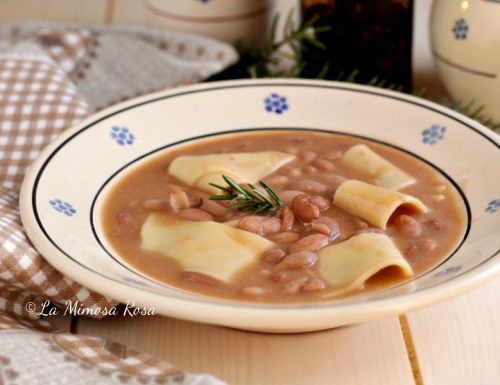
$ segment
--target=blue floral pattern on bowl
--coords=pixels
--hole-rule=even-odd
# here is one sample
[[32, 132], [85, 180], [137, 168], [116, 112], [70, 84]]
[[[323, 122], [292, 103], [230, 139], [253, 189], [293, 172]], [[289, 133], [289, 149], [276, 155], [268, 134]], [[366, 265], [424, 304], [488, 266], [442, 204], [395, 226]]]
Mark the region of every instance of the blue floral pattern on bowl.
[[444, 138], [447, 129], [445, 126], [441, 126], [437, 124], [435, 124], [428, 128], [422, 131], [422, 141], [424, 144], [433, 145]]
[[461, 18], [461, 19], [455, 21], [452, 31], [456, 40], [466, 40], [469, 30], [469, 28], [468, 24], [465, 19]]
[[264, 99], [265, 107], [266, 111], [271, 112], [273, 112], [277, 114], [281, 114], [289, 109], [289, 105], [286, 97], [280, 95], [276, 93], [272, 93], [272, 94]]
[[453, 267], [449, 267], [439, 272], [434, 275], [436, 277], [443, 277], [450, 274], [455, 273], [461, 270], [462, 268], [462, 266], [451, 266]]
[[70, 203], [62, 201], [63, 200], [58, 199], [54, 199], [49, 201], [49, 204], [57, 211], [66, 215], [67, 216], [72, 217], [77, 212], [75, 208]]
[[485, 209], [485, 212], [491, 214], [495, 213], [500, 210], [500, 198], [490, 201]]
[[119, 145], [121, 146], [128, 145], [132, 145], [134, 142], [135, 138], [133, 134], [131, 133], [127, 127], [113, 126], [110, 133], [111, 138]]

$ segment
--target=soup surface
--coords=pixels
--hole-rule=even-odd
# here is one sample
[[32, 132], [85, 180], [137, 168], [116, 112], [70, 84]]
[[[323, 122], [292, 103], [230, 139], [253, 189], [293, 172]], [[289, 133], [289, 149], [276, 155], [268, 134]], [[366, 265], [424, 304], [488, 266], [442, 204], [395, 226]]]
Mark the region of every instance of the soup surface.
[[[258, 131], [216, 136], [173, 147], [138, 165], [118, 180], [106, 196], [101, 217], [106, 238], [116, 253], [137, 270], [163, 283], [200, 294], [240, 300], [271, 302], [301, 302], [325, 300], [386, 288], [408, 280], [432, 268], [449, 255], [459, 243], [465, 231], [466, 219], [464, 203], [453, 185], [429, 165], [405, 153], [388, 146], [350, 136], [302, 130], [296, 131], [279, 130], [275, 131]], [[223, 179], [223, 174], [250, 193], [250, 198], [238, 192]], [[273, 197], [260, 181], [264, 181], [278, 197]], [[270, 203], [252, 190], [253, 185]]]

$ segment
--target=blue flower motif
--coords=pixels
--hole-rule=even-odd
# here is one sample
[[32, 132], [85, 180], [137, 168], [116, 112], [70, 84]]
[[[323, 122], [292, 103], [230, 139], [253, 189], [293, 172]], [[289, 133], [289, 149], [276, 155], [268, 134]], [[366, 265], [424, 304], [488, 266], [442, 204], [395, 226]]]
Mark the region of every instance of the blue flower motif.
[[271, 112], [273, 112], [277, 114], [281, 114], [289, 109], [287, 98], [276, 93], [272, 93], [268, 98], [267, 96], [264, 100], [265, 106], [266, 111]]
[[69, 203], [63, 201], [59, 199], [54, 199], [49, 201], [49, 204], [57, 211], [66, 215], [67, 216], [72, 217], [77, 212], [75, 208]]
[[127, 127], [113, 126], [110, 133], [111, 138], [119, 145], [121, 146], [128, 145], [132, 145], [134, 142], [135, 137], [134, 136], [129, 130]]
[[487, 207], [485, 208], [485, 212], [491, 214], [495, 213], [500, 210], [500, 198], [496, 199], [495, 199], [489, 202]]
[[433, 145], [444, 138], [447, 128], [443, 126], [437, 125], [439, 124], [435, 124], [428, 128], [422, 131], [422, 141], [424, 144]]
[[442, 277], [448, 275], [452, 273], [455, 273], [461, 270], [462, 268], [462, 266], [454, 266], [445, 269], [439, 272], [434, 275], [436, 277]]
[[454, 25], [452, 29], [452, 33], [453, 33], [456, 40], [466, 40], [469, 31], [469, 27], [468, 24], [465, 19], [461, 18], [461, 19], [455, 21]]

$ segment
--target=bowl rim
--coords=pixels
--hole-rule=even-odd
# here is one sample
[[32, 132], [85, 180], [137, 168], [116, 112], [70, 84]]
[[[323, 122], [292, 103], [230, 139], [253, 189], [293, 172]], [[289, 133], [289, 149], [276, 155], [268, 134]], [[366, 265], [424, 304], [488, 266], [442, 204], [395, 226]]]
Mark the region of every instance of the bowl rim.
[[[122, 302], [134, 300], [138, 306], [155, 307], [157, 312], [178, 318], [200, 322], [252, 329], [256, 323], [262, 324], [268, 322], [281, 325], [275, 331], [287, 331], [316, 330], [324, 327], [325, 321], [320, 319], [324, 317], [331, 319], [330, 327], [342, 325], [388, 315], [401, 313], [445, 300], [478, 286], [500, 273], [500, 249], [487, 260], [472, 269], [436, 285], [414, 292], [398, 294], [390, 297], [371, 299], [365, 302], [342, 303], [337, 306], [328, 306], [329, 302], [324, 302], [324, 306], [304, 307], [237, 306], [237, 302], [225, 303], [205, 302], [168, 297], [159, 293], [154, 293], [100, 276], [78, 262], [69, 258], [61, 258], [62, 251], [57, 249], [39, 223], [33, 212], [32, 203], [32, 194], [44, 162], [50, 159], [56, 149], [63, 143], [71, 139], [75, 134], [113, 114], [136, 107], [151, 101], [172, 96], [205, 91], [217, 88], [236, 88], [255, 86], [311, 86], [350, 90], [389, 97], [414, 104], [449, 117], [468, 127], [491, 142], [500, 150], [500, 138], [478, 122], [440, 105], [414, 96], [368, 86], [321, 80], [287, 79], [259, 79], [257, 80], [238, 80], [192, 85], [145, 95], [110, 107], [90, 116], [77, 125], [63, 132], [60, 137], [46, 147], [32, 165], [23, 182], [20, 195], [20, 212], [23, 225], [28, 236], [36, 248], [53, 267], [72, 278], [83, 286]], [[314, 320], [313, 313], [322, 315]]]

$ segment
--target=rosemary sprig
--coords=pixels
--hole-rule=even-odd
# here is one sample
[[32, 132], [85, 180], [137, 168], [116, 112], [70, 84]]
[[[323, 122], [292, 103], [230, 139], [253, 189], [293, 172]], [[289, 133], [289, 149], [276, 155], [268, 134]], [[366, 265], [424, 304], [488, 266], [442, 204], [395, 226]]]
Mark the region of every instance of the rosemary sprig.
[[[284, 77], [290, 77], [295, 78], [303, 76], [305, 64], [304, 53], [310, 48], [326, 49], [325, 44], [318, 39], [316, 35], [330, 30], [331, 26], [317, 26], [317, 16], [298, 24], [294, 20], [293, 10], [289, 12], [283, 24], [282, 37], [277, 40], [278, 28], [280, 16], [276, 14], [273, 20], [269, 37], [262, 45], [246, 44], [237, 41], [236, 45], [240, 58], [238, 62], [226, 70], [212, 77], [211, 80], [247, 78]], [[316, 76], [321, 79], [327, 74], [329, 64], [325, 63]]]
[[249, 189], [245, 188], [226, 175], [221, 176], [228, 185], [227, 187], [212, 183], [208, 184], [221, 190], [226, 194], [218, 195], [214, 195], [209, 198], [211, 200], [229, 201], [233, 203], [228, 207], [245, 212], [250, 211], [255, 214], [258, 213], [265, 213], [269, 215], [274, 215], [279, 208], [283, 207], [283, 203], [275, 191], [263, 181], [259, 181], [260, 186], [266, 191], [268, 195], [265, 194], [252, 184], [248, 184]]
[[500, 121], [495, 121], [493, 118], [483, 111], [485, 109], [485, 105], [478, 103], [476, 99], [474, 98], [467, 102], [463, 100], [453, 101], [448, 100], [450, 99], [445, 99], [438, 101], [440, 103], [469, 117], [478, 121], [482, 124], [492, 129], [496, 133], [500, 134]]

